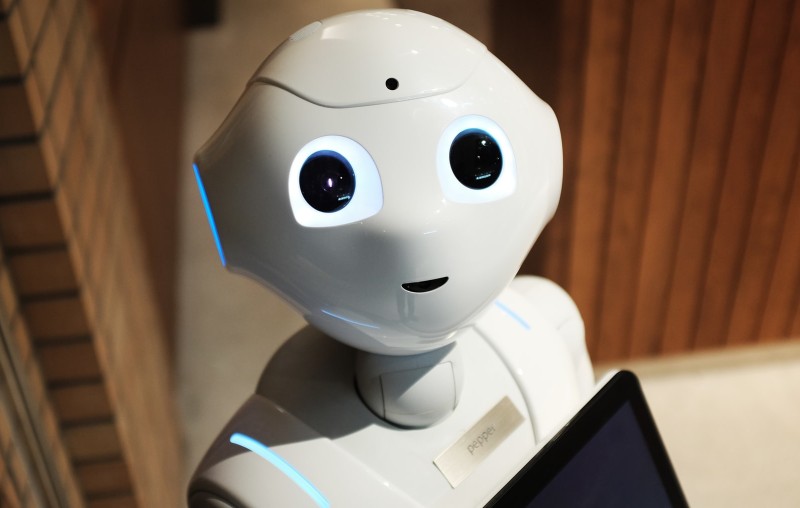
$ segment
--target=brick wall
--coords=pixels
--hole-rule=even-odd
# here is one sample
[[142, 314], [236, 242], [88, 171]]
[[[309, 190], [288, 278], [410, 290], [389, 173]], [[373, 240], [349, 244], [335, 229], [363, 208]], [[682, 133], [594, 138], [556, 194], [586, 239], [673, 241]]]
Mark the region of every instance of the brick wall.
[[[121, 148], [101, 56], [85, 0], [0, 0], [0, 281], [0, 317], [22, 362], [44, 422], [49, 422], [55, 449], [65, 449], [64, 484], [75, 484], [80, 492], [71, 494], [69, 506], [81, 506], [73, 497], [83, 498], [89, 508], [137, 506], [178, 506], [180, 497], [179, 441], [162, 325], [153, 302], [154, 293]], [[4, 461], [0, 471], [9, 469], [14, 462]], [[1, 492], [18, 492], [4, 487]]]

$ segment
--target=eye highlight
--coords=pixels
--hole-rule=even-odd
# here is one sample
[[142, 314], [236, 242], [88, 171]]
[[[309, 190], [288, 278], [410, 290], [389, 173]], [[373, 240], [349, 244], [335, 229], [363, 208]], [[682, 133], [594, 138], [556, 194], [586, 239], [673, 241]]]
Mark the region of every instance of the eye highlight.
[[383, 206], [382, 185], [376, 165], [367, 151], [354, 140], [341, 136], [324, 136], [312, 140], [299, 150], [290, 167], [288, 189], [291, 207], [295, 219], [300, 225], [308, 227], [333, 227], [363, 220], [377, 213]]
[[511, 195], [515, 191], [517, 181], [515, 160], [511, 145], [503, 130], [491, 119], [477, 115], [468, 115], [456, 119], [445, 129], [440, 139], [437, 151], [437, 171], [442, 189], [446, 198], [454, 202], [467, 203], [481, 203], [495, 201]]

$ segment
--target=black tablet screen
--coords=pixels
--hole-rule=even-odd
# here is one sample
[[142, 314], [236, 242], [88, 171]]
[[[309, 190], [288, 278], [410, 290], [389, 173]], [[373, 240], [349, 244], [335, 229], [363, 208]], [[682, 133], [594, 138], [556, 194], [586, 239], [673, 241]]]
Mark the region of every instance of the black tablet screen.
[[569, 506], [632, 506], [671, 507], [670, 501], [636, 422], [635, 416], [629, 404], [624, 404], [610, 419], [542, 490], [527, 506], [531, 508]]
[[630, 372], [621, 372], [614, 377], [530, 462], [489, 505], [499, 507], [663, 507], [686, 506], [686, 502], [635, 377]]

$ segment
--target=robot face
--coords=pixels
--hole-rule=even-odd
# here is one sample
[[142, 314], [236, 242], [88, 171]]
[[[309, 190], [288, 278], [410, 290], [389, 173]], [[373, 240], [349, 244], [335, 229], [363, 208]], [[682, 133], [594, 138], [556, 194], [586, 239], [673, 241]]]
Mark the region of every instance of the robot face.
[[266, 60], [225, 122], [197, 155], [198, 179], [226, 267], [261, 280], [293, 304], [313, 326], [356, 348], [384, 354], [412, 354], [449, 344], [459, 329], [469, 326], [513, 278], [536, 237], [556, 209], [561, 183], [561, 147], [557, 124], [551, 110], [478, 42], [442, 20], [409, 11], [390, 10], [339, 16], [304, 27]]

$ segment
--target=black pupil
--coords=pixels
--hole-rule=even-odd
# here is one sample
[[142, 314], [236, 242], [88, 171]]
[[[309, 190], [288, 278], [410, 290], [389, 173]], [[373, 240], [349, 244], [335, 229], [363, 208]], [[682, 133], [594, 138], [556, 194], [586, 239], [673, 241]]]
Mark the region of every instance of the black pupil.
[[301, 169], [299, 178], [301, 192], [306, 202], [318, 211], [328, 213], [337, 211], [345, 207], [351, 201], [355, 188], [355, 177], [352, 167], [340, 154], [330, 151], [321, 151], [313, 154], [308, 158]]
[[502, 167], [502, 156], [499, 146], [492, 136], [484, 131], [477, 129], [470, 129], [462, 132], [455, 138], [451, 146], [449, 155], [452, 171], [460, 183], [471, 189], [484, 189], [489, 187], [499, 178]]

